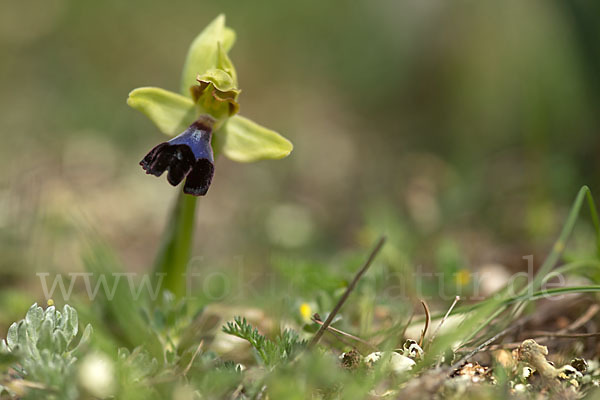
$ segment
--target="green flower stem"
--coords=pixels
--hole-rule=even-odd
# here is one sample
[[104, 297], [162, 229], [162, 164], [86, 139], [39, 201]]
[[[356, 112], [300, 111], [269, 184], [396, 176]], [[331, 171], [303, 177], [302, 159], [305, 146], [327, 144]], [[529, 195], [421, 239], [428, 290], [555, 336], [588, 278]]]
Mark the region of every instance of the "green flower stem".
[[188, 263], [190, 258], [193, 238], [197, 199], [195, 196], [187, 195], [180, 191], [173, 209], [169, 218], [169, 221], [164, 233], [161, 245], [155, 261], [154, 268], [155, 276], [164, 276], [161, 287], [161, 292], [167, 290], [173, 293], [178, 299], [185, 295], [186, 285], [186, 272]]

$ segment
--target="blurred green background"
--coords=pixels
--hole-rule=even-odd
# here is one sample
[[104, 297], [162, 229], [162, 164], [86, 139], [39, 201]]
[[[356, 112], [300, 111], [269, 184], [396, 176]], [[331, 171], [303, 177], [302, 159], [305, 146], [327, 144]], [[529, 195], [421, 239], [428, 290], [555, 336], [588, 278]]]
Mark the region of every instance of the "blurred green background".
[[[22, 303], [14, 312], [3, 308], [1, 324], [13, 319], [42, 294], [36, 272], [81, 271], [80, 253], [88, 236], [98, 235], [110, 244], [133, 272], [149, 269], [176, 190], [161, 179], [147, 177], [137, 163], [163, 137], [147, 119], [124, 104], [129, 90], [148, 84], [176, 91], [187, 46], [199, 31], [220, 12], [239, 35], [231, 56], [239, 72], [241, 112], [292, 139], [296, 147], [288, 159], [244, 165], [220, 158], [209, 194], [200, 200], [195, 253], [204, 256], [211, 268], [228, 271], [242, 266], [258, 274], [275, 269], [303, 271], [301, 263], [314, 263], [326, 270], [347, 251], [362, 254], [380, 233], [389, 234], [386, 261], [391, 269], [402, 272], [422, 264], [426, 269], [475, 270], [492, 262], [513, 271], [525, 268], [522, 256], [533, 253], [540, 264], [581, 184], [587, 184], [599, 195], [600, 159], [600, 74], [600, 2], [564, 0], [514, 1], [428, 1], [364, 0], [351, 2], [191, 1], [149, 2], [145, 1], [4, 0], [0, 14], [0, 130], [2, 137], [0, 187], [0, 305]], [[314, 280], [328, 285], [320, 274]]]

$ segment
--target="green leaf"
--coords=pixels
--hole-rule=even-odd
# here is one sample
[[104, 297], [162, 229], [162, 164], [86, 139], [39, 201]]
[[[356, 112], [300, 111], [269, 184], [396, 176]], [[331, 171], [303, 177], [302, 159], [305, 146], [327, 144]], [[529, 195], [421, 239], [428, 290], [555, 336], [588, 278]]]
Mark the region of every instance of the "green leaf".
[[235, 40], [235, 32], [231, 29], [225, 27], [225, 16], [222, 14], [216, 18], [195, 38], [190, 47], [187, 55], [183, 70], [181, 86], [181, 93], [187, 95], [191, 86], [195, 85], [197, 75], [205, 73], [207, 70], [216, 68], [222, 59], [219, 55], [219, 42], [226, 54], [231, 48]]
[[66, 319], [66, 323], [64, 328], [65, 332], [68, 336], [67, 338], [69, 342], [77, 333], [78, 331], [78, 316], [76, 310], [72, 307], [67, 304], [66, 303], [63, 309], [63, 313]]
[[27, 330], [28, 334], [32, 341], [37, 341], [37, 333], [40, 326], [42, 322], [44, 313], [42, 307], [39, 307], [35, 302], [30, 308], [27, 313], [25, 319], [27, 323]]
[[184, 130], [195, 120], [196, 110], [194, 103], [190, 98], [156, 87], [144, 87], [136, 89], [129, 93], [127, 104], [131, 107], [141, 112], [149, 118], [158, 127], [160, 131], [170, 136], [174, 136]]
[[7, 344], [11, 351], [15, 349], [18, 344], [18, 324], [19, 323], [15, 322], [10, 325], [8, 331], [6, 340]]
[[93, 328], [92, 328], [91, 324], [87, 324], [83, 332], [80, 340], [76, 347], [73, 349], [73, 353], [84, 347], [88, 345], [91, 341], [91, 336], [93, 332]]
[[53, 346], [53, 341], [52, 337], [53, 333], [53, 321], [49, 319], [44, 319], [44, 320], [41, 326], [39, 334], [39, 338], [37, 344], [38, 349], [42, 350], [45, 349], [51, 350]]
[[112, 294], [100, 291], [93, 304], [100, 309], [107, 319], [113, 321], [114, 325], [119, 327], [119, 334], [113, 337], [129, 347], [142, 342], [152, 354], [162, 355], [162, 346], [157, 336], [149, 329], [140, 312], [141, 304], [145, 297], [145, 291], [141, 290], [140, 295], [144, 295], [142, 299], [134, 298], [134, 290], [128, 285], [119, 283], [123, 268], [111, 249], [100, 242], [90, 247], [89, 251], [84, 254], [84, 264], [87, 270], [96, 276], [106, 276], [106, 287], [115, 288]]
[[57, 314], [56, 310], [54, 306], [48, 306], [44, 312], [44, 321], [50, 321], [52, 329], [56, 326]]
[[53, 342], [54, 346], [53, 349], [55, 353], [61, 354], [65, 352], [67, 348], [68, 342], [67, 338], [63, 332], [59, 330], [57, 330], [52, 333], [53, 338]]
[[18, 346], [22, 349], [27, 349], [31, 343], [29, 340], [27, 333], [27, 325], [26, 321], [22, 320], [21, 320], [18, 325], [18, 330], [17, 334]]
[[294, 147], [291, 142], [276, 132], [261, 126], [246, 118], [236, 115], [229, 119], [220, 130], [216, 133], [215, 138], [221, 151], [229, 158], [235, 161], [242, 162], [251, 162], [266, 159], [280, 159], [288, 156]]
[[37, 328], [41, 324], [43, 317], [44, 312], [43, 311], [42, 307], [38, 306], [36, 302], [30, 308], [27, 313], [25, 319], [27, 323]]

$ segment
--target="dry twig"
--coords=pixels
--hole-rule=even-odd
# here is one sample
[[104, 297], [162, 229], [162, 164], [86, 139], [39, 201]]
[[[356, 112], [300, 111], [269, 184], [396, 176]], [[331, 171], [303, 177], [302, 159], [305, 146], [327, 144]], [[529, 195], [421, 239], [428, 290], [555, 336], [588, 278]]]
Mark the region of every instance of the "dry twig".
[[[377, 347], [362, 339], [358, 337], [343, 331], [331, 326], [327, 327], [327, 329], [330, 332], [334, 334], [344, 336], [356, 341], [368, 347], [372, 350], [377, 351], [378, 349]], [[316, 314], [310, 319], [314, 322], [322, 326], [325, 323], [318, 318], [318, 314]], [[355, 348], [357, 347], [350, 345], [357, 350], [359, 350]], [[345, 342], [345, 340], [344, 343], [349, 344]]]
[[335, 317], [353, 290], [360, 279], [368, 269], [375, 258], [383, 246], [386, 239], [385, 237], [381, 237], [372, 251], [361, 269], [357, 273], [353, 280], [349, 285], [344, 293], [334, 308], [309, 343], [308, 348], [310, 348], [316, 345]]
[[201, 350], [203, 346], [203, 341], [200, 341], [200, 342], [186, 367], [183, 372], [183, 376], [186, 376], [189, 371], [191, 368], [196, 357], [197, 357]]
[[430, 345], [434, 339], [441, 327], [447, 319], [455, 306], [460, 299], [460, 296], [456, 296], [453, 302], [444, 316], [436, 328], [428, 342], [429, 344]]
[[479, 352], [485, 349], [495, 341], [509, 332], [516, 329], [526, 323], [531, 317], [527, 317], [508, 327], [498, 333], [478, 346], [466, 355], [464, 356], [452, 365], [452, 369], [457, 368], [470, 358]]
[[425, 313], [426, 316], [424, 329], [422, 330], [420, 339], [419, 344], [420, 348], [421, 347], [423, 346], [424, 338], [429, 327], [431, 319], [430, 314], [429, 308], [424, 300], [421, 300], [421, 303], [424, 309]]
[[594, 304], [587, 308], [589, 309], [567, 327], [556, 332], [561, 334], [573, 331], [584, 325], [600, 311], [600, 304]]
[[556, 332], [536, 331], [531, 332], [531, 336], [541, 338], [583, 338], [600, 336], [600, 332], [584, 333], [560, 333]]

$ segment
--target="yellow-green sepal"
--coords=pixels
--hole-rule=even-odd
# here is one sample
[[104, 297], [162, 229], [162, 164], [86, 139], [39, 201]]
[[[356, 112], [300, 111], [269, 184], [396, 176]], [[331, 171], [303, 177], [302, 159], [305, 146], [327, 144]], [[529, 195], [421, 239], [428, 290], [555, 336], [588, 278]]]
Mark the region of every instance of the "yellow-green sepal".
[[161, 132], [170, 136], [174, 136], [180, 133], [188, 127], [197, 117], [198, 109], [191, 98], [156, 87], [141, 87], [130, 92], [126, 103], [131, 107], [141, 112], [145, 115], [158, 127]]
[[280, 159], [289, 155], [293, 149], [292, 143], [287, 139], [276, 132], [266, 128], [242, 116], [236, 115], [227, 120], [221, 128], [215, 133], [214, 138], [217, 142], [218, 149], [227, 157], [238, 162], [250, 162], [269, 159]]
[[[187, 55], [182, 74], [181, 93], [187, 95], [191, 86], [196, 85], [196, 78], [198, 74], [203, 74], [209, 70], [217, 68], [223, 63], [223, 54], [226, 54], [234, 44], [236, 35], [232, 29], [225, 26], [225, 17], [222, 13], [210, 23], [194, 40], [191, 45]], [[235, 78], [235, 71], [233, 75]]]

